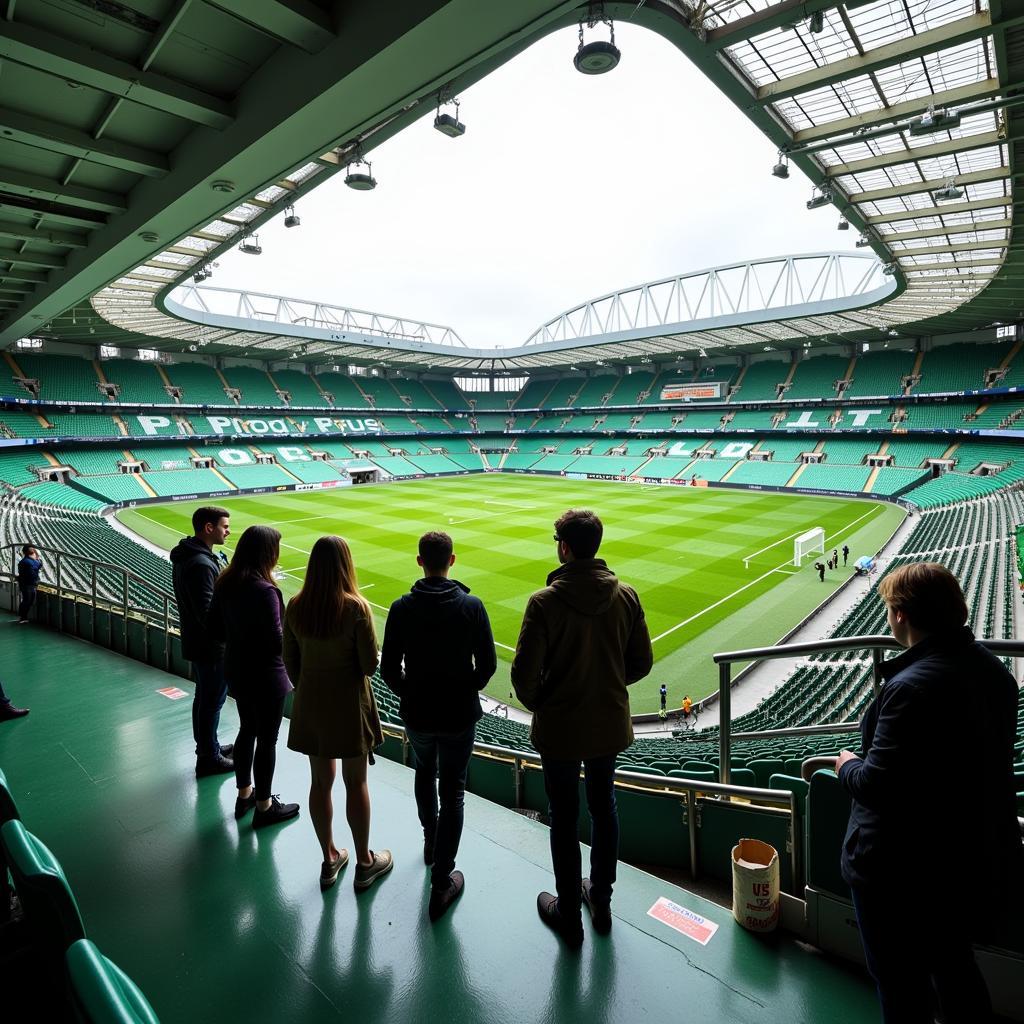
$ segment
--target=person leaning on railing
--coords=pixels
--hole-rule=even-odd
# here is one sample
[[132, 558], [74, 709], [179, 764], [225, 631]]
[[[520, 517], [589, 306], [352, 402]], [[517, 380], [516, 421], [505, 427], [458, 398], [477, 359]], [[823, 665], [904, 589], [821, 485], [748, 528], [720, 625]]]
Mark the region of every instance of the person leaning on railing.
[[[972, 944], [1012, 920], [1024, 875], [1020, 836], [1016, 815], [1013, 763], [1018, 693], [1015, 680], [997, 658], [977, 642], [966, 624], [968, 609], [957, 579], [939, 563], [913, 563], [896, 568], [878, 585], [894, 638], [908, 650], [882, 664], [883, 686], [863, 717], [861, 754], [843, 750], [835, 762], [836, 772], [853, 801], [842, 857], [842, 875], [851, 888], [869, 970], [875, 980], [886, 1024], [933, 1021], [932, 992], [937, 993], [943, 1021], [979, 1024], [992, 1016], [988, 993], [973, 955]], [[949, 709], [957, 710], [956, 745], [966, 756], [956, 761], [938, 749], [940, 738], [948, 739]]]

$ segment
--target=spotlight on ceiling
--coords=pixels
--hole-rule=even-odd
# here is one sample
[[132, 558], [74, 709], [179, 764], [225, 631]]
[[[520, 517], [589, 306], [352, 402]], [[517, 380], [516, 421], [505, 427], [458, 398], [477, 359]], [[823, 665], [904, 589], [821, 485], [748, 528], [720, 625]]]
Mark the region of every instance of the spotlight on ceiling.
[[239, 251], [244, 254], [257, 256], [262, 254], [262, 248], [259, 244], [258, 235], [246, 235], [243, 239], [239, 246]]
[[855, 243], [856, 247], [868, 247], [871, 243], [870, 239], [866, 234], [861, 234]]
[[284, 219], [284, 226], [287, 228], [292, 228], [300, 226], [301, 222], [300, 218], [295, 212], [294, 206], [288, 206], [285, 211], [286, 215]]
[[[359, 159], [348, 165], [344, 183], [354, 190], [365, 191], [373, 190], [378, 183], [371, 173], [371, 162]], [[350, 170], [354, 167], [365, 166], [366, 172]]]
[[883, 273], [887, 276], [894, 276], [896, 272], [897, 268], [897, 264], [894, 262], [887, 262], [883, 267]]
[[[466, 126], [459, 119], [459, 111], [460, 101], [456, 99], [446, 100], [441, 94], [438, 99], [437, 113], [434, 120], [434, 128], [443, 134], [451, 138], [458, 138], [465, 134]], [[449, 102], [455, 107], [454, 115], [447, 113], [442, 113], [441, 107]]]
[[807, 201], [806, 206], [807, 210], [814, 210], [829, 205], [832, 201], [832, 194], [830, 190], [823, 187]]
[[959, 127], [961, 120], [960, 111], [945, 109], [938, 110], [930, 106], [922, 116], [911, 121], [909, 128], [909, 133], [912, 137], [925, 135], [944, 130], [948, 130]]
[[822, 32], [824, 28], [824, 11], [816, 11], [811, 16], [808, 23], [808, 26], [811, 33], [817, 34]]
[[942, 188], [938, 189], [932, 194], [935, 202], [950, 201], [954, 201], [962, 198], [964, 194], [963, 190], [955, 185], [953, 179], [949, 177]]
[[[619, 63], [621, 56], [620, 50], [615, 46], [614, 25], [612, 20], [604, 17], [603, 3], [591, 4], [587, 17], [579, 22], [578, 48], [573, 62], [576, 69], [582, 74], [591, 75], [603, 74], [614, 69]], [[584, 24], [591, 29], [602, 23], [606, 24], [610, 31], [610, 41], [596, 40], [584, 44]]]
[[780, 151], [777, 162], [772, 169], [772, 175], [781, 179], [789, 179], [789, 173], [788, 158]]
[[848, 221], [845, 217], [841, 217], [836, 228], [841, 231], [848, 231], [850, 226]]

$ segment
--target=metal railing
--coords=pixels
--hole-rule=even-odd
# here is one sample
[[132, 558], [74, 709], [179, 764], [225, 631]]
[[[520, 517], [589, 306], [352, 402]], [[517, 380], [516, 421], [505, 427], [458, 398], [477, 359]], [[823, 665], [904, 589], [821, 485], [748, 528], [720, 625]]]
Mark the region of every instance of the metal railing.
[[[123, 649], [128, 650], [130, 621], [138, 621], [162, 631], [167, 639], [164, 648], [165, 669], [170, 667], [170, 637], [176, 633], [178, 626], [177, 607], [173, 596], [124, 566], [41, 544], [32, 544], [40, 553], [43, 563], [39, 586], [41, 592], [55, 594], [59, 604], [65, 598], [84, 603], [92, 609], [91, 624], [91, 640], [97, 643], [97, 609], [120, 614]], [[17, 599], [17, 565], [22, 556], [22, 544], [8, 543], [1, 546], [0, 580], [9, 585], [13, 601]], [[153, 596], [152, 606], [148, 607], [132, 600], [131, 589], [133, 585]], [[108, 646], [112, 646], [114, 619], [112, 614], [108, 619]], [[57, 630], [64, 633], [64, 615], [57, 613]]]
[[[797, 795], [792, 791], [767, 789], [672, 777], [660, 777], [632, 771], [615, 770], [615, 786], [639, 789], [648, 795], [685, 800], [691, 876], [696, 879], [699, 871], [697, 793], [727, 798], [738, 797], [758, 805], [757, 809], [765, 814], [780, 813], [787, 818], [791, 874], [794, 895], [798, 892], [802, 869], [802, 828]], [[513, 770], [513, 799], [516, 807], [523, 807], [523, 776], [526, 769], [542, 771], [542, 755], [478, 741], [473, 744], [473, 754], [510, 764]], [[382, 723], [383, 732], [400, 739], [403, 747], [403, 763], [407, 762], [409, 744], [404, 726], [397, 723]]]
[[[720, 781], [724, 784], [729, 783], [732, 739], [747, 739], [781, 737], [859, 731], [859, 724], [853, 723], [731, 733], [731, 673], [733, 664], [739, 662], [785, 659], [824, 653], [866, 650], [871, 651], [873, 687], [877, 696], [882, 681], [883, 652], [889, 650], [902, 650], [903, 646], [891, 636], [877, 635], [858, 636], [716, 653], [712, 658], [719, 667], [719, 764]], [[1024, 656], [1024, 640], [980, 639], [980, 643], [995, 655]]]

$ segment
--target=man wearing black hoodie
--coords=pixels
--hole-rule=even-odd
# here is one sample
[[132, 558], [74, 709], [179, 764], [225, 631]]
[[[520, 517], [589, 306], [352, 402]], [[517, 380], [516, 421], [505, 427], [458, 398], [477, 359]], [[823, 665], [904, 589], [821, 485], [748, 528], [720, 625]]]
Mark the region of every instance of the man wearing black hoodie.
[[400, 711], [415, 757], [415, 793], [419, 818], [424, 831], [424, 861], [432, 866], [429, 917], [435, 922], [461, 894], [465, 877], [453, 868], [463, 827], [465, 782], [475, 736], [475, 725], [482, 715], [478, 694], [497, 669], [494, 642], [485, 606], [461, 582], [447, 578], [455, 559], [451, 537], [442, 532], [429, 532], [419, 539], [417, 562], [425, 576], [392, 604], [387, 618], [380, 665], [382, 679], [400, 699]]
[[216, 580], [226, 562], [225, 555], [214, 555], [213, 547], [224, 543], [230, 533], [229, 512], [219, 506], [197, 508], [192, 517], [194, 536], [182, 540], [171, 552], [173, 583], [178, 608], [183, 656], [192, 662], [195, 692], [192, 710], [193, 731], [196, 745], [196, 777], [234, 772], [230, 745], [222, 748], [218, 739], [219, 717], [228, 692], [223, 667], [223, 646], [209, 636], [207, 618]]
[[[550, 842], [557, 895], [542, 891], [536, 900], [540, 918], [575, 949], [583, 943], [581, 901], [587, 905], [596, 932], [606, 934], [613, 926], [610, 907], [616, 872], [619, 830], [613, 783], [616, 757], [634, 741], [627, 687], [650, 673], [654, 661], [644, 613], [637, 594], [596, 557], [603, 535], [602, 521], [590, 510], [570, 509], [556, 521], [554, 539], [561, 566], [547, 576], [547, 587], [530, 596], [511, 668], [511, 681], [520, 700], [533, 714], [531, 739], [541, 757], [550, 815]], [[583, 878], [578, 830], [580, 762], [584, 767], [586, 798], [591, 820], [590, 878]]]

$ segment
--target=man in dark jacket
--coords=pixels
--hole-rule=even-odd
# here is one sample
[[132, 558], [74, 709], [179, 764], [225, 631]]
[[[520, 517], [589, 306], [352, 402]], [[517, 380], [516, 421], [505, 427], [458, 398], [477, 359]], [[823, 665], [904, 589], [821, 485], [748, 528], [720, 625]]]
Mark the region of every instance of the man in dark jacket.
[[41, 569], [43, 564], [36, 549], [30, 545], [25, 545], [22, 550], [24, 554], [17, 567], [20, 598], [18, 624], [27, 624], [29, 620], [29, 613], [35, 601]]
[[[528, 601], [511, 671], [512, 683], [521, 702], [534, 713], [530, 739], [541, 755], [551, 820], [550, 840], [557, 897], [543, 891], [538, 897], [538, 914], [572, 947], [582, 944], [581, 899], [588, 906], [596, 931], [607, 934], [612, 924], [610, 905], [616, 870], [619, 831], [613, 784], [616, 756], [633, 742], [627, 686], [649, 674], [653, 663], [651, 642], [642, 607], [634, 589], [622, 583], [596, 555], [603, 535], [601, 520], [591, 511], [569, 510], [555, 522], [555, 539], [561, 567], [548, 576], [547, 585]], [[580, 762], [585, 771], [587, 804], [592, 823], [591, 876], [583, 880], [578, 835]]]
[[171, 552], [173, 583], [178, 608], [183, 656], [192, 662], [195, 692], [192, 710], [193, 731], [196, 745], [196, 777], [234, 772], [234, 766], [229, 756], [231, 746], [221, 747], [218, 738], [219, 717], [227, 694], [223, 663], [223, 645], [210, 637], [207, 620], [215, 582], [225, 563], [225, 555], [214, 555], [213, 546], [223, 544], [230, 534], [229, 511], [219, 507], [199, 507], [192, 516], [194, 536], [182, 540]]
[[[853, 800], [841, 861], [843, 876], [851, 888], [869, 970], [876, 981], [885, 1024], [933, 1021], [932, 993], [937, 993], [943, 1021], [980, 1024], [990, 1018], [991, 1008], [985, 984], [973, 957], [972, 941], [982, 937], [998, 941], [1002, 915], [1017, 930], [1020, 919], [1012, 908], [1024, 883], [1022, 850], [1016, 815], [1013, 767], [1018, 693], [1015, 681], [999, 660], [978, 643], [965, 623], [969, 612], [958, 582], [946, 568], [933, 562], [901, 565], [878, 585], [894, 638], [909, 650], [883, 664], [884, 686], [861, 720], [862, 753], [840, 752], [835, 771]], [[966, 755], [954, 765], [938, 754], [936, 744], [949, 737], [950, 713], [954, 713], [956, 746]], [[962, 830], [944, 828], [961, 815]]]
[[464, 886], [464, 876], [453, 868], [463, 827], [465, 782], [475, 736], [475, 725], [482, 714], [478, 694], [497, 669], [494, 642], [485, 606], [459, 581], [447, 578], [455, 559], [451, 537], [442, 532], [429, 532], [419, 539], [417, 562], [425, 574], [408, 593], [392, 603], [386, 623], [380, 666], [383, 681], [400, 697], [400, 710], [415, 757], [415, 793], [419, 818], [424, 831], [424, 861], [432, 866], [429, 918], [435, 922], [459, 896]]

